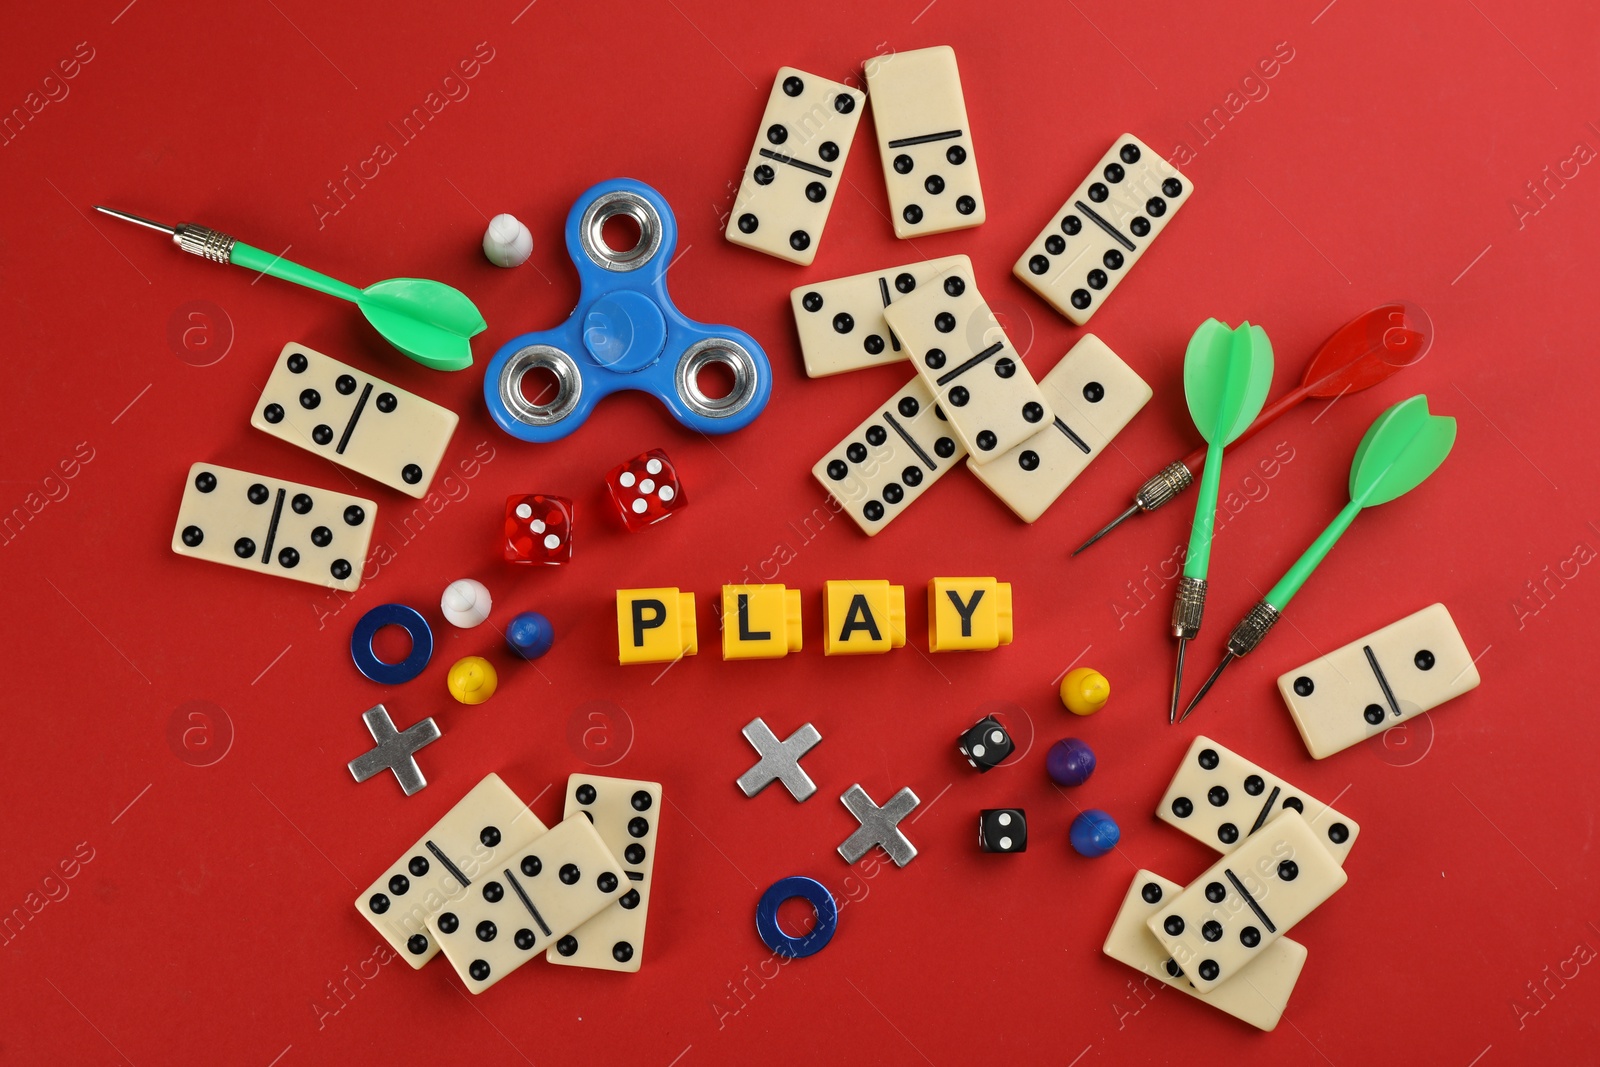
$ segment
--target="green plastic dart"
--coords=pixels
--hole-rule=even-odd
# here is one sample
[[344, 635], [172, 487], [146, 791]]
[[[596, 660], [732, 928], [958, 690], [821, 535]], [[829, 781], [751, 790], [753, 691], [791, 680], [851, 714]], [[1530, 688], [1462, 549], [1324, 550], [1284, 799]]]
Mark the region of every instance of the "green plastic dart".
[[1215, 319], [1207, 319], [1191, 337], [1184, 361], [1184, 386], [1190, 414], [1207, 447], [1189, 545], [1171, 619], [1172, 633], [1178, 642], [1169, 721], [1176, 721], [1187, 643], [1198, 635], [1202, 620], [1224, 448], [1245, 431], [1260, 412], [1271, 383], [1274, 366], [1271, 345], [1263, 329], [1244, 321], [1236, 330]]
[[1230, 662], [1251, 652], [1271, 629], [1286, 606], [1363, 509], [1391, 501], [1411, 491], [1433, 474], [1452, 450], [1458, 428], [1454, 418], [1429, 414], [1427, 396], [1418, 394], [1389, 408], [1371, 424], [1354, 455], [1349, 480], [1349, 502], [1282, 578], [1234, 628], [1227, 642], [1227, 652], [1183, 713], [1185, 720], [1209, 691]]
[[180, 249], [221, 264], [233, 264], [353, 302], [386, 341], [410, 358], [435, 370], [462, 370], [472, 365], [470, 338], [486, 329], [486, 323], [475, 305], [461, 291], [439, 282], [414, 278], [388, 279], [360, 289], [244, 243], [231, 236], [197, 224], [181, 223], [173, 227], [98, 205], [98, 211], [141, 226], [169, 234]]

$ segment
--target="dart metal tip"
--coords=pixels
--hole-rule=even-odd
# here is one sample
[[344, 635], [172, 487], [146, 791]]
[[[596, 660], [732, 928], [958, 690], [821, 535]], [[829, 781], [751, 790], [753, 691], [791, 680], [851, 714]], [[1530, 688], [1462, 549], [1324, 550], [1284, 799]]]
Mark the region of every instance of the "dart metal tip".
[[1230, 652], [1224, 654], [1221, 660], [1205, 681], [1177, 720], [1180, 724], [1190, 716], [1200, 702], [1208, 693], [1220, 677], [1224, 670], [1235, 657], [1234, 653]]
[[1117, 526], [1140, 510], [1140, 504], [1136, 503], [1098, 531], [1071, 553], [1072, 558], [1076, 556], [1111, 532]]
[[1184, 667], [1187, 640], [1180, 636], [1177, 640], [1177, 648], [1175, 669], [1169, 714], [1169, 726], [1178, 721], [1178, 711], [1180, 699], [1182, 678]]

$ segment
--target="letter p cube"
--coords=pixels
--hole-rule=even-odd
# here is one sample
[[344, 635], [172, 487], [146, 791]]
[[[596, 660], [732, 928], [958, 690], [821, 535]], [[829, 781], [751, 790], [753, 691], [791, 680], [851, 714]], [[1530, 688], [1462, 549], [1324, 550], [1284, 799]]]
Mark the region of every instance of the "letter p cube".
[[697, 634], [695, 616], [695, 598], [693, 592], [681, 592], [675, 587], [662, 588], [628, 589], [617, 590], [617, 621], [619, 644], [619, 662], [623, 664], [669, 662], [697, 653]]

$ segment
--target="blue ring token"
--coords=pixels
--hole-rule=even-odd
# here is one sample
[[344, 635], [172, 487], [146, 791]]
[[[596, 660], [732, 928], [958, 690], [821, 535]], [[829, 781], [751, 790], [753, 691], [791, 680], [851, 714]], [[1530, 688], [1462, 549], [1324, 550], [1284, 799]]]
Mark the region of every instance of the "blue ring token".
[[[404, 604], [392, 603], [378, 606], [367, 612], [358, 622], [351, 636], [351, 655], [358, 670], [372, 681], [386, 685], [404, 684], [415, 678], [427, 667], [433, 652], [433, 637], [430, 626], [419, 612]], [[371, 645], [378, 630], [389, 625], [399, 626], [411, 636], [412, 647], [408, 656], [400, 662], [388, 663], [378, 658]]]
[[[772, 376], [766, 353], [749, 334], [731, 327], [695, 322], [677, 309], [667, 291], [666, 276], [678, 235], [674, 214], [660, 193], [642, 182], [621, 178], [599, 183], [581, 194], [566, 218], [566, 246], [580, 280], [580, 296], [573, 311], [562, 325], [513, 337], [498, 350], [487, 366], [483, 392], [490, 415], [504, 431], [526, 442], [549, 442], [575, 431], [602, 397], [622, 389], [635, 389], [655, 395], [681, 424], [704, 434], [722, 434], [742, 428], [758, 416], [771, 396]], [[639, 233], [633, 249], [615, 250], [601, 235], [606, 222], [619, 216], [631, 220]], [[702, 369], [719, 364], [731, 374], [732, 386], [724, 396], [711, 397], [698, 384]], [[553, 376], [557, 385], [553, 400], [533, 402], [523, 390], [524, 378], [535, 371]]]
[[[816, 880], [802, 876], [790, 876], [777, 881], [761, 897], [756, 910], [756, 928], [764, 943], [776, 954], [792, 958], [806, 958], [822, 950], [831, 940], [837, 927], [837, 905], [828, 890]], [[803, 937], [793, 937], [784, 932], [779, 924], [777, 914], [782, 902], [800, 897], [812, 905], [815, 916], [815, 927]]]

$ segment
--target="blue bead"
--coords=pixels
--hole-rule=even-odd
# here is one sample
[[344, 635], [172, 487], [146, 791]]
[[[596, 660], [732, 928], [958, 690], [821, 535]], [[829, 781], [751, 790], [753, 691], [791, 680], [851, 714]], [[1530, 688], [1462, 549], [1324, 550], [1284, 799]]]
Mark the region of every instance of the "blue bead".
[[514, 617], [506, 628], [506, 641], [512, 651], [526, 660], [534, 660], [544, 655], [552, 647], [555, 635], [550, 622], [541, 614], [534, 612], [524, 612]]
[[1091, 809], [1078, 815], [1070, 827], [1070, 841], [1073, 848], [1084, 857], [1094, 858], [1104, 855], [1113, 849], [1120, 839], [1120, 829], [1114, 820], [1105, 812], [1097, 809]]
[[1083, 742], [1075, 738], [1066, 738], [1055, 743], [1048, 751], [1046, 759], [1048, 775], [1056, 783], [1063, 786], [1077, 786], [1086, 781], [1096, 769], [1096, 758], [1092, 750]]

